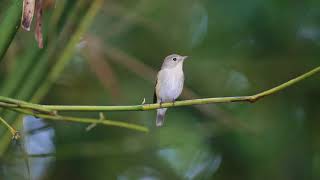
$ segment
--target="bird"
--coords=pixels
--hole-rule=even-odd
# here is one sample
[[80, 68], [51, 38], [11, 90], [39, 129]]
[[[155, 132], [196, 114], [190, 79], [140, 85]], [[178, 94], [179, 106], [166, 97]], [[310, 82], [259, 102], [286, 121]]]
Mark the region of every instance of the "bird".
[[179, 97], [182, 92], [184, 84], [184, 77], [183, 66], [184, 62], [187, 58], [187, 56], [183, 56], [176, 54], [172, 54], [168, 56], [164, 59], [164, 60], [160, 70], [157, 75], [156, 83], [155, 88], [153, 100], [153, 103], [160, 103], [160, 109], [157, 109], [156, 124], [157, 127], [161, 127], [163, 125], [164, 121], [164, 117], [167, 110], [167, 108], [161, 108], [161, 104], [167, 102], [175, 102], [175, 100]]

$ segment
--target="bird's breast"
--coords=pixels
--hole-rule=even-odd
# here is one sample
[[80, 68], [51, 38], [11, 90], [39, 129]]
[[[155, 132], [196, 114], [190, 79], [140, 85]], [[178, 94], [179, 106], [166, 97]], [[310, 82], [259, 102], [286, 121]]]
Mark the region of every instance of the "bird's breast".
[[165, 69], [160, 71], [158, 75], [157, 92], [157, 96], [163, 100], [161, 101], [171, 101], [177, 98], [181, 94], [183, 87], [184, 80], [184, 76], [183, 71], [177, 68], [174, 68], [170, 69]]

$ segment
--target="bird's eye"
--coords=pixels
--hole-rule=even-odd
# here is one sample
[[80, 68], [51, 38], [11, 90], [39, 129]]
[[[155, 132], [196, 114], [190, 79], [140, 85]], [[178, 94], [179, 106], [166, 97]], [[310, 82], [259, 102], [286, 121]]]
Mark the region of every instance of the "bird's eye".
[[178, 59], [174, 58], [173, 57], [173, 61], [176, 61]]

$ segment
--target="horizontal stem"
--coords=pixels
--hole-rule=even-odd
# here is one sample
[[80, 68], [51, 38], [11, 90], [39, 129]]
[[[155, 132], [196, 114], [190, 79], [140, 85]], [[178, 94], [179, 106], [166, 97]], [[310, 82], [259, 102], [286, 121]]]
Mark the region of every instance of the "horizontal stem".
[[6, 97], [0, 96], [0, 107], [8, 108], [13, 107], [18, 107], [24, 109], [28, 109], [43, 113], [48, 114], [52, 114], [54, 113], [50, 110], [43, 108], [42, 105], [30, 103], [25, 101], [14, 99]]
[[320, 65], [310, 71], [297, 77], [282, 84], [273, 88], [254, 95], [248, 96], [227, 97], [207, 98], [187, 100], [180, 101], [170, 102], [159, 104], [160, 103], [152, 104], [135, 105], [129, 106], [74, 106], [70, 105], [66, 106], [58, 105], [42, 105], [42, 108], [53, 111], [139, 111], [152, 110], [162, 108], [166, 108], [182, 106], [199, 105], [203, 104], [218, 103], [241, 102], [254, 102], [264, 97], [275, 93], [280, 91], [301, 81], [319, 72], [320, 70]]
[[13, 108], [15, 109], [11, 109], [11, 110], [24, 114], [32, 115], [33, 116], [39, 118], [54, 120], [61, 121], [68, 121], [81, 123], [85, 123], [92, 124], [92, 123], [97, 124], [101, 124], [111, 126], [115, 126], [130, 129], [144, 132], [148, 132], [149, 131], [148, 128], [145, 127], [140, 125], [133, 124], [125, 122], [116, 121], [104, 119], [85, 118], [79, 117], [63, 116], [55, 114], [56, 115], [44, 114], [39, 114], [32, 111], [25, 110], [17, 108]]
[[254, 102], [263, 97], [273, 94], [293, 85], [306, 78], [311, 76], [320, 71], [320, 66], [300, 76], [273, 88], [254, 95], [248, 96], [225, 97], [207, 98], [187, 100], [173, 102], [169, 102], [160, 104], [159, 103], [153, 104], [132, 105], [118, 106], [80, 106], [74, 105], [76, 106], [70, 105], [42, 105], [30, 103], [23, 101], [18, 100], [0, 96], [0, 107], [8, 108], [9, 109], [16, 105], [21, 109], [29, 109], [37, 112], [51, 115], [54, 114], [54, 111], [138, 111], [153, 110], [161, 108], [166, 108], [182, 106], [199, 105], [204, 104], [217, 103], [240, 102]]
[[99, 120], [91, 118], [83, 118], [75, 117], [63, 116], [59, 116], [45, 115], [39, 114], [41, 115], [37, 115], [37, 117], [53, 120], [68, 121], [80, 123], [84, 123], [93, 124], [91, 123], [97, 124], [101, 124], [111, 126], [115, 126], [130, 129], [144, 132], [148, 132], [148, 128], [147, 128], [143, 126], [132, 124], [124, 122], [108, 120]]
[[236, 102], [239, 101], [252, 101], [253, 96], [241, 96], [237, 97], [227, 97], [207, 98], [187, 100], [163, 103], [161, 105], [160, 103], [150, 104], [137, 105], [125, 106], [81, 106], [64, 105], [66, 106], [60, 105], [42, 105], [42, 108], [53, 111], [140, 111], [153, 110], [161, 108], [166, 108], [182, 106], [199, 105], [203, 104], [218, 103]]
[[53, 120], [64, 121], [68, 121], [73, 122], [84, 123], [93, 124], [91, 123], [98, 124], [102, 124], [104, 125], [115, 126], [130, 129], [144, 132], [148, 132], [149, 131], [148, 128], [145, 127], [140, 125], [133, 124], [125, 122], [115, 121], [111, 120], [101, 119], [87, 118], [77, 117], [63, 116], [55, 114], [55, 115], [44, 114], [40, 114], [30, 111], [17, 108], [13, 108], [15, 109], [10, 109], [19, 113], [31, 115], [40, 118]]
[[100, 111], [137, 111], [154, 110], [160, 108], [167, 108], [179, 106], [185, 106], [205, 104], [216, 103], [241, 102], [254, 102], [264, 97], [275, 93], [280, 91], [301, 81], [315, 74], [320, 71], [320, 65], [310, 71], [297, 77], [282, 84], [273, 88], [254, 95], [248, 96], [226, 97], [196, 99], [180, 101], [164, 103], [134, 105], [130, 106], [74, 106], [52, 105], [42, 105], [30, 103], [27, 102], [0, 96], [0, 107], [26, 114], [29, 114], [37, 117], [54, 120], [61, 120], [84, 123], [92, 123], [108, 125], [122, 127], [146, 132], [149, 130], [142, 126], [122, 122], [107, 120], [100, 120], [88, 118], [71, 117], [65, 116], [61, 116], [56, 113], [59, 111]]

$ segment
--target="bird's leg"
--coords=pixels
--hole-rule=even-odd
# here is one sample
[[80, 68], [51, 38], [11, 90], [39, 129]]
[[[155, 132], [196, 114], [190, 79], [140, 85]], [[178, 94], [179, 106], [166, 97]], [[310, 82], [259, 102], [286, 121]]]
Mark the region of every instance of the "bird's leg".
[[161, 98], [159, 104], [160, 102], [160, 108], [162, 108], [162, 104], [163, 102]]

